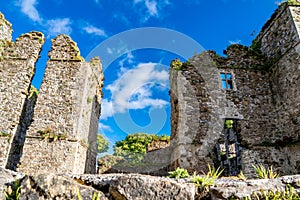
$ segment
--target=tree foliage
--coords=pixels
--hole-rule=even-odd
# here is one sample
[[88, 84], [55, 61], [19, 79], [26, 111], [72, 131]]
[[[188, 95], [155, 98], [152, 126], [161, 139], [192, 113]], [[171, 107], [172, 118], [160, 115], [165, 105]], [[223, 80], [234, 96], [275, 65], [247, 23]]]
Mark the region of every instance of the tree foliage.
[[98, 153], [103, 153], [107, 151], [108, 151], [109, 145], [108, 147], [109, 143], [106, 139], [102, 134], [97, 134], [97, 147]]
[[115, 146], [114, 147], [114, 155], [117, 156], [121, 156], [125, 158], [127, 160], [131, 162], [138, 162], [142, 161], [146, 153], [147, 149], [147, 145], [154, 141], [170, 141], [170, 137], [165, 135], [160, 136], [152, 134], [140, 133], [137, 133], [133, 134], [129, 134], [124, 140], [116, 142]]

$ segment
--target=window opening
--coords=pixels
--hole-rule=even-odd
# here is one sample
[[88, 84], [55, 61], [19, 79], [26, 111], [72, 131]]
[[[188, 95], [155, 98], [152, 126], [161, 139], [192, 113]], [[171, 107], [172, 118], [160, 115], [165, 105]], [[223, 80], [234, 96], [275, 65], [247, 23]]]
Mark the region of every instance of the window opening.
[[234, 176], [238, 175], [241, 169], [240, 152], [239, 154], [240, 148], [240, 144], [238, 140], [238, 120], [234, 119], [226, 119], [224, 123], [223, 135], [222, 136], [217, 143], [215, 147], [215, 151], [217, 159], [216, 160], [216, 165], [222, 169], [224, 170], [222, 175], [229, 176]]
[[232, 74], [230, 73], [220, 73], [220, 75], [222, 83], [222, 88], [225, 89], [229, 90], [233, 89]]

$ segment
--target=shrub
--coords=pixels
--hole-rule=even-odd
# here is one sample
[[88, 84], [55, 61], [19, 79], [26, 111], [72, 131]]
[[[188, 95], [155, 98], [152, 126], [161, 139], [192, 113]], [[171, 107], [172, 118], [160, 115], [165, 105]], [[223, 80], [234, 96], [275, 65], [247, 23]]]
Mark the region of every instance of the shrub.
[[175, 171], [168, 172], [169, 174], [169, 176], [167, 177], [179, 179], [180, 178], [188, 178], [189, 176], [189, 174], [186, 169], [177, 167]]
[[114, 155], [116, 156], [120, 156], [124, 158], [128, 161], [134, 163], [138, 163], [142, 161], [143, 160], [146, 153], [148, 144], [149, 144], [153, 141], [169, 141], [170, 139], [169, 138], [171, 137], [164, 135], [160, 136], [151, 134], [141, 133], [137, 133], [135, 134], [129, 134], [124, 140], [116, 142], [115, 146], [114, 147]]

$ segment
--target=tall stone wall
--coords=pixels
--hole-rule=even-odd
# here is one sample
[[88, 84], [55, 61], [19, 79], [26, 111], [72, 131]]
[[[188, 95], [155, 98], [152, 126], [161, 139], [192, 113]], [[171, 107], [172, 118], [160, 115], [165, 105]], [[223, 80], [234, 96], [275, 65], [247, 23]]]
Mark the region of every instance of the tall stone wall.
[[22, 138], [24, 137], [27, 124], [22, 122], [30, 120], [31, 116], [26, 114], [29, 100], [28, 98], [31, 83], [35, 70], [35, 64], [38, 59], [41, 48], [44, 42], [44, 37], [42, 33], [38, 32], [32, 32], [22, 35], [14, 43], [12, 40], [12, 28], [10, 23], [4, 19], [4, 17], [0, 12], [0, 123], [0, 145], [1, 149], [0, 154], [0, 166], [4, 167], [10, 164], [12, 158], [8, 158], [11, 152], [17, 152], [20, 154], [20, 148], [22, 145]]
[[[299, 143], [300, 135], [300, 91], [299, 87], [300, 81], [300, 31], [300, 5], [285, 5], [280, 7], [271, 19], [272, 23], [268, 23], [256, 40], [261, 42], [261, 51], [267, 56], [270, 63], [270, 83], [274, 101], [277, 117], [273, 119], [277, 128], [272, 131], [274, 139], [269, 140], [270, 146], [276, 147], [275, 152], [283, 152], [285, 156], [285, 164], [283, 168], [280, 164], [278, 168], [290, 174], [300, 173], [300, 147]], [[274, 165], [278, 165], [278, 159], [275, 159]], [[272, 52], [270, 49], [271, 44], [274, 46]], [[270, 152], [267, 156], [271, 154]]]
[[[217, 102], [217, 98], [213, 98], [222, 90], [218, 90], [218, 80], [216, 77], [217, 73], [211, 59], [205, 53], [201, 56], [193, 59], [190, 65], [188, 65], [180, 71], [177, 71], [171, 68], [170, 75], [170, 97], [172, 109], [171, 118], [172, 123], [171, 146], [173, 152], [171, 160], [173, 162], [174, 168], [180, 166], [192, 171], [202, 171], [206, 166], [206, 162], [212, 163], [211, 159], [207, 158], [209, 151], [214, 145], [221, 131], [214, 131], [221, 129], [222, 125], [221, 117], [214, 112], [218, 112]], [[202, 62], [206, 65], [198, 65], [195, 63], [200, 63]], [[211, 121], [216, 122], [213, 127]], [[206, 84], [208, 80], [211, 84], [210, 85]], [[216, 93], [209, 93], [212, 91]]]
[[[205, 163], [213, 163], [216, 159], [215, 145], [224, 137], [226, 128], [223, 124], [226, 119], [237, 120], [237, 137], [235, 147], [238, 165], [243, 172], [250, 176], [254, 173], [252, 164], [272, 165], [280, 174], [287, 174], [300, 173], [300, 147], [299, 143], [300, 129], [300, 91], [299, 86], [300, 82], [300, 46], [299, 42], [300, 18], [300, 6], [284, 3], [278, 8], [257, 37], [250, 48], [239, 45], [229, 46], [225, 51], [226, 57], [217, 56], [215, 52], [209, 51], [194, 57], [178, 71], [172, 69], [170, 78], [171, 84], [172, 126], [172, 139], [171, 143], [175, 149], [173, 153], [173, 165], [184, 167], [192, 171], [201, 169]], [[232, 89], [222, 89], [222, 81], [220, 77], [220, 73], [232, 74]]]
[[44, 172], [65, 173], [96, 173], [96, 139], [98, 127], [98, 121], [100, 114], [101, 92], [103, 78], [101, 62], [98, 58], [93, 59], [88, 63], [84, 61], [75, 42], [73, 42], [69, 36], [64, 35], [60, 35], [53, 39], [45, 74], [35, 108], [34, 113], [33, 121], [27, 132], [26, 138], [19, 167], [19, 171], [33, 171], [36, 173]]

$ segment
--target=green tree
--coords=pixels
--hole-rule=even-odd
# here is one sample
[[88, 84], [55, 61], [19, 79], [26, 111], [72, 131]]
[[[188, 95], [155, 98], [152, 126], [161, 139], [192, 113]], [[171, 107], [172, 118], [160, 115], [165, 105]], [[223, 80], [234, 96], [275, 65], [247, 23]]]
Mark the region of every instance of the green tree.
[[109, 143], [106, 139], [102, 134], [97, 134], [97, 147], [98, 153], [103, 153], [107, 151], [108, 151], [109, 145], [108, 147]]
[[165, 135], [160, 136], [152, 134], [140, 133], [137, 133], [133, 134], [129, 134], [124, 140], [116, 142], [115, 146], [114, 147], [114, 155], [116, 156], [120, 156], [131, 162], [137, 163], [138, 162], [142, 161], [146, 153], [147, 149], [147, 145], [156, 140], [156, 141], [160, 140], [161, 141], [170, 141], [170, 137]]

